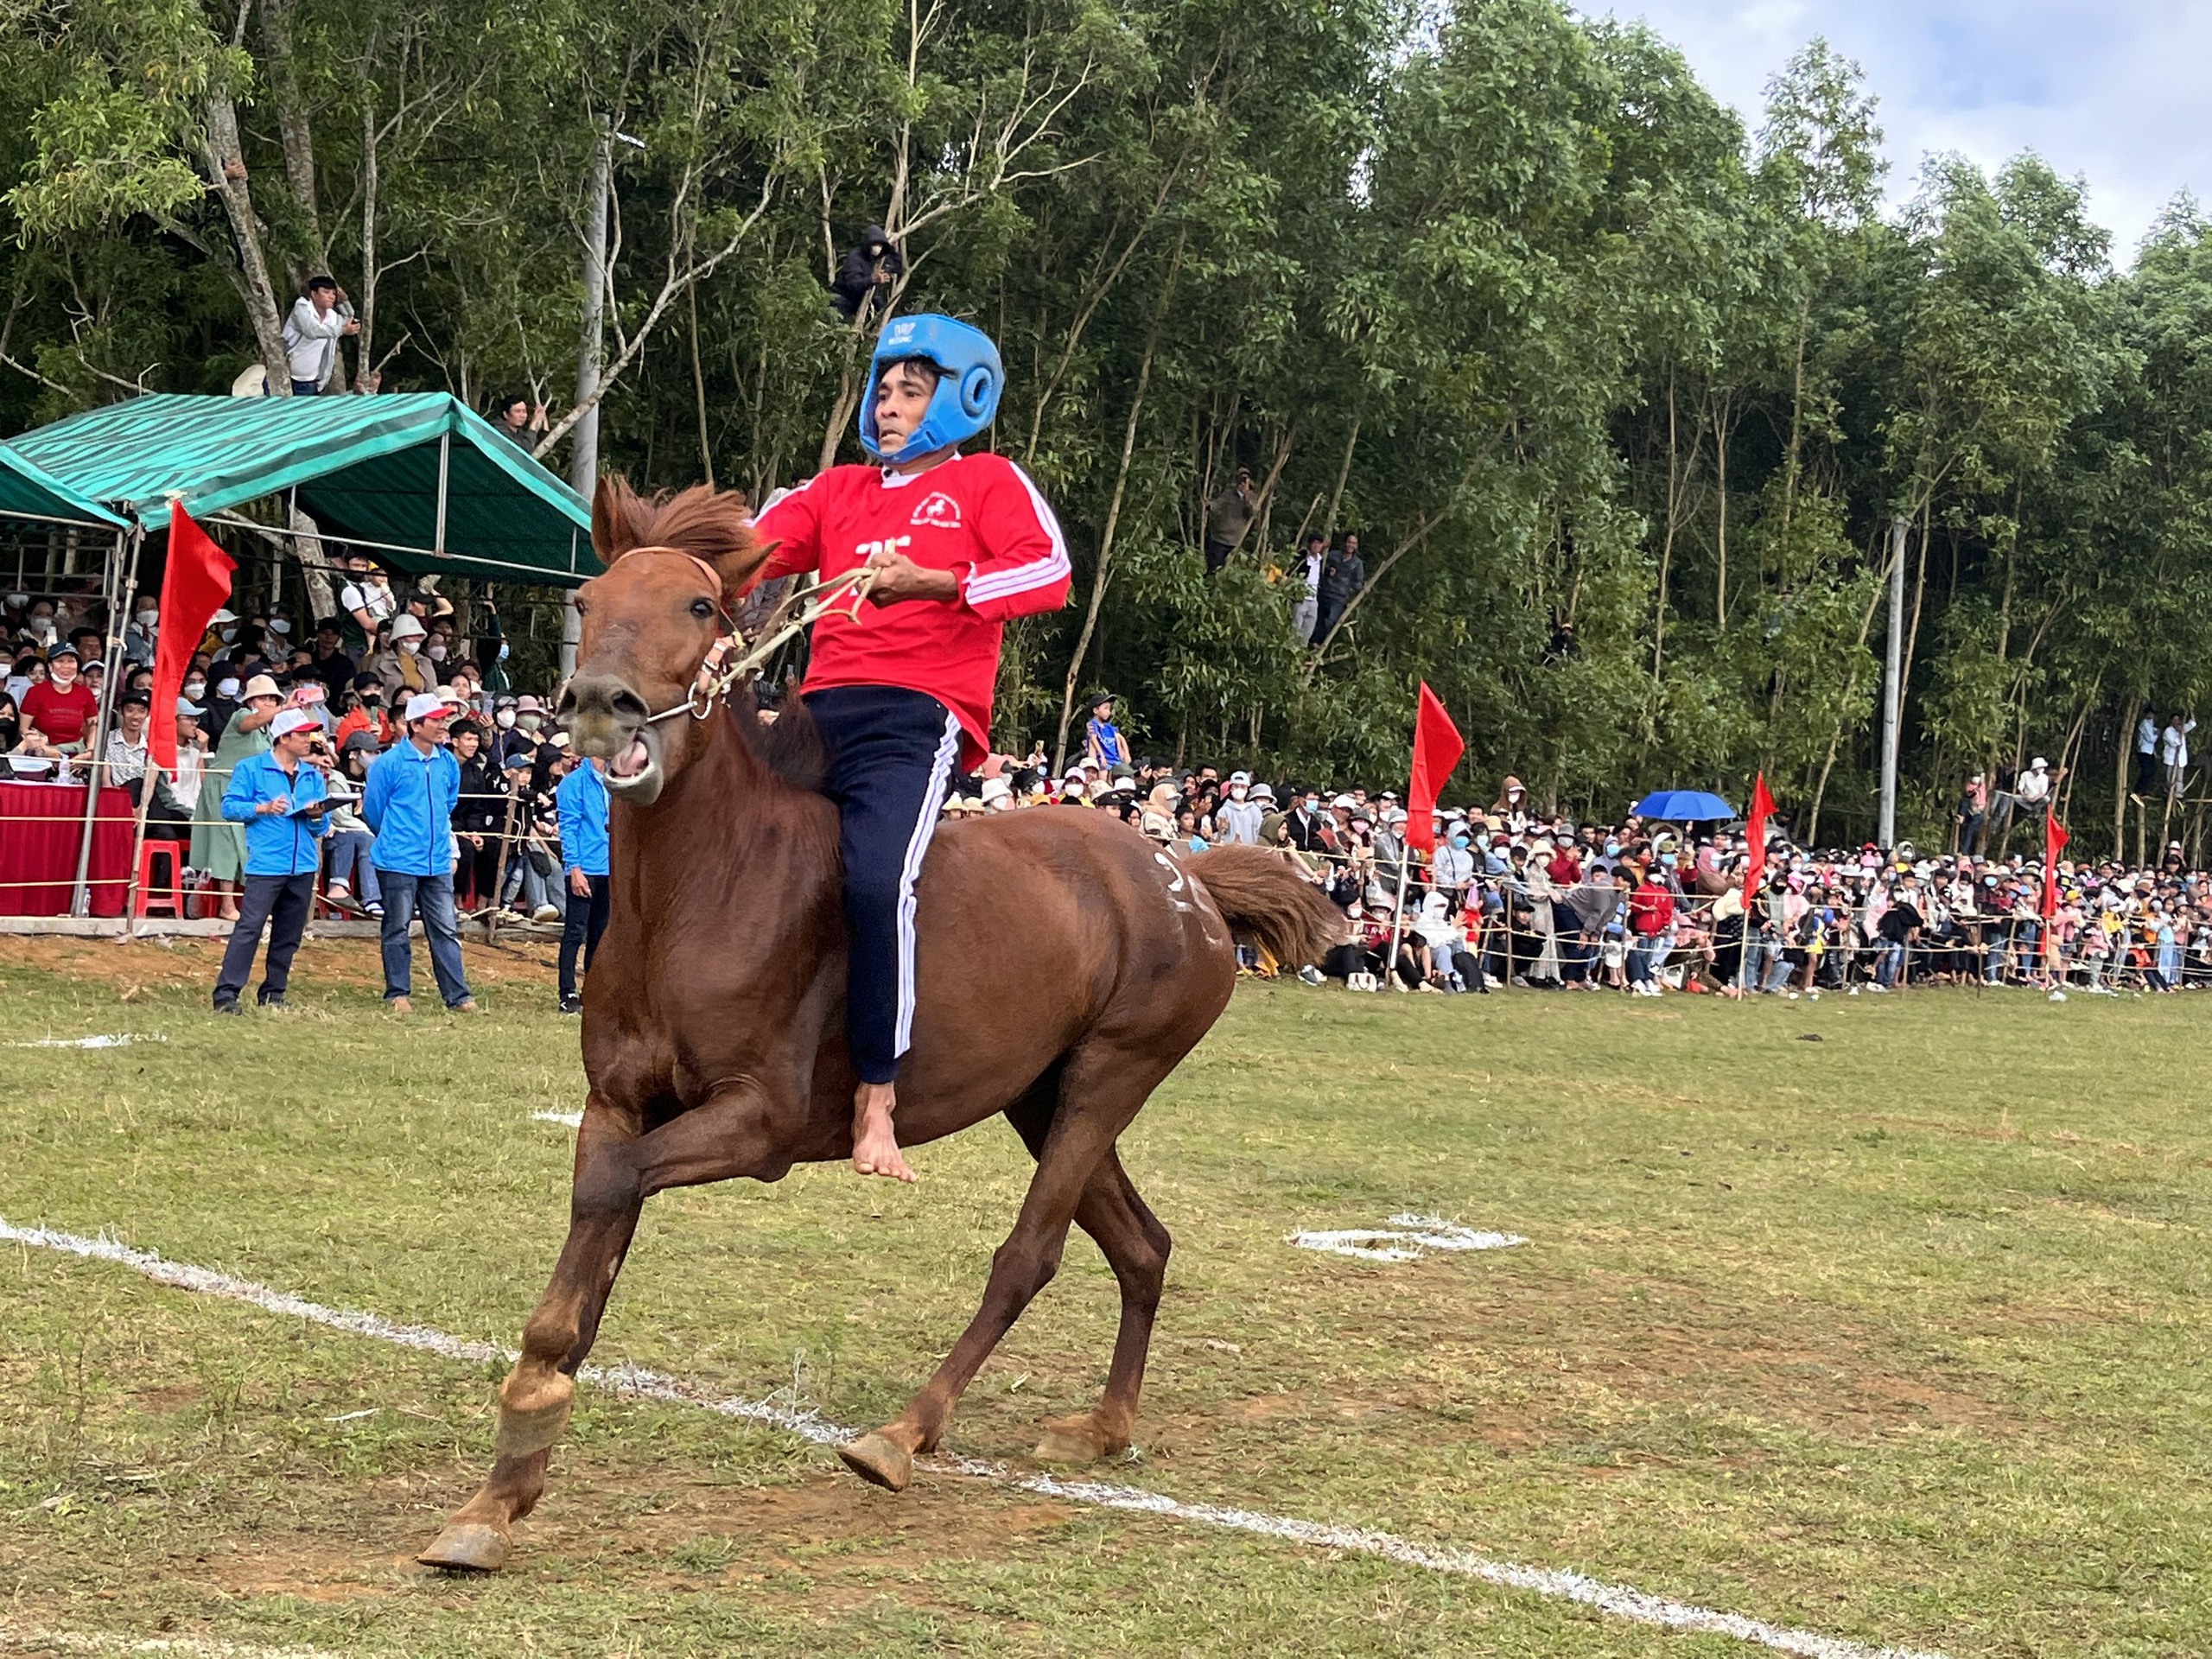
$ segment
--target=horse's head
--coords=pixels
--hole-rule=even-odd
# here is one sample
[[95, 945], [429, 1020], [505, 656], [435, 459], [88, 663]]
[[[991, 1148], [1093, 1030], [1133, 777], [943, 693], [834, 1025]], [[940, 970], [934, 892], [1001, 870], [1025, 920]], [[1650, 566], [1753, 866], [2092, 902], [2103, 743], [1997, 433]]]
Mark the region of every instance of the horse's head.
[[670, 498], [640, 498], [621, 478], [602, 478], [593, 505], [594, 545], [607, 570], [576, 594], [582, 626], [575, 671], [563, 690], [556, 710], [579, 753], [606, 759], [607, 787], [619, 798], [648, 804], [701, 747], [704, 726], [685, 716], [658, 721], [651, 717], [684, 704], [737, 597], [748, 586], [771, 550], [755, 538], [744, 499], [702, 485]]

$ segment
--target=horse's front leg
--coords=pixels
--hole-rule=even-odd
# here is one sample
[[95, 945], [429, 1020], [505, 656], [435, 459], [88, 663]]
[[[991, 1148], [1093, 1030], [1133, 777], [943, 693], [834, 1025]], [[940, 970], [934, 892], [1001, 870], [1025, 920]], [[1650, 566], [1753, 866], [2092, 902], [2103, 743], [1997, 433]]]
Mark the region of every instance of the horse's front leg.
[[550, 1452], [567, 1425], [575, 1397], [575, 1376], [590, 1351], [645, 1198], [665, 1188], [766, 1173], [767, 1115], [758, 1090], [740, 1084], [646, 1135], [637, 1135], [632, 1116], [594, 1099], [587, 1107], [578, 1143], [569, 1236], [547, 1289], [524, 1328], [521, 1355], [500, 1388], [495, 1462], [487, 1480], [417, 1558], [423, 1565], [488, 1573], [503, 1567], [512, 1549], [512, 1524], [531, 1513], [543, 1492]]

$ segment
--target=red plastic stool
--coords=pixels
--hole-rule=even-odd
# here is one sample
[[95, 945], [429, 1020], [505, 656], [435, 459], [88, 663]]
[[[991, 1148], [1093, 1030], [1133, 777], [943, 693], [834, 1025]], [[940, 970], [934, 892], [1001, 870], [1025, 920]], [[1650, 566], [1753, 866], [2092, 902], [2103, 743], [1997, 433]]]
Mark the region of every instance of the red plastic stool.
[[[184, 919], [186, 910], [183, 875], [187, 844], [175, 841], [149, 839], [143, 843], [137, 864], [136, 890], [132, 911], [133, 919], [143, 918], [156, 906], [164, 909], [173, 918]], [[157, 887], [152, 879], [156, 859], [166, 859], [169, 871], [167, 882]]]

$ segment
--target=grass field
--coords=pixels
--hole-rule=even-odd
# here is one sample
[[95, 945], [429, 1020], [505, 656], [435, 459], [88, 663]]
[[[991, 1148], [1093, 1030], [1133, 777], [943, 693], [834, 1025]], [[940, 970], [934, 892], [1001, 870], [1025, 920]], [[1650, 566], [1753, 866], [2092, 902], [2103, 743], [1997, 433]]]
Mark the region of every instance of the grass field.
[[[1122, 1143], [1134, 1176], [1178, 1239], [1135, 1460], [1111, 1477], [1177, 1497], [1376, 1528], [1849, 1639], [1964, 1656], [2195, 1656], [2212, 1651], [2205, 1230], [2212, 1224], [2212, 1155], [2196, 999], [2100, 1001], [1948, 993], [1737, 1007], [1700, 999], [1367, 997], [1289, 986], [1248, 988]], [[42, 1632], [180, 1636], [362, 1654], [1746, 1655], [1733, 1638], [1674, 1634], [1432, 1571], [925, 1475], [902, 1497], [868, 1490], [794, 1436], [588, 1389], [512, 1569], [493, 1580], [429, 1575], [410, 1560], [487, 1465], [494, 1367], [455, 1363], [150, 1283], [124, 1268], [0, 1247], [0, 1648], [69, 1650]], [[563, 1232], [569, 1135], [531, 1116], [582, 1104], [575, 1035], [531, 964], [481, 970], [487, 1017], [391, 1023], [378, 1013], [361, 946], [309, 946], [289, 1013], [218, 1022], [203, 1013], [208, 950], [0, 944], [7, 1040], [127, 1032], [151, 1039], [107, 1050], [0, 1047], [0, 1217], [123, 1241], [334, 1305], [512, 1344]], [[996, 1124], [920, 1152], [913, 1191], [827, 1170], [662, 1197], [651, 1204], [594, 1357], [636, 1362], [733, 1395], [781, 1396], [852, 1425], [894, 1414], [970, 1314], [1027, 1173], [1017, 1141]], [[1087, 1408], [1103, 1378], [1116, 1306], [1110, 1274], [1079, 1236], [1061, 1273], [969, 1394], [950, 1446], [1022, 1466], [1041, 1418]], [[1364, 1226], [1405, 1210], [1526, 1235], [1525, 1247], [1381, 1266], [1290, 1248], [1292, 1230]]]

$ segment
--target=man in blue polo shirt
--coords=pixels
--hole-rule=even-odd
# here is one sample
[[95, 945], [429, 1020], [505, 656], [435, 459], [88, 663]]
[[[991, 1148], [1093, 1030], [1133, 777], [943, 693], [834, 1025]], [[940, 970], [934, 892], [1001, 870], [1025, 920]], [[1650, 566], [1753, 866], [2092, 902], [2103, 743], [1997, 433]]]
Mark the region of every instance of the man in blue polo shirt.
[[408, 699], [404, 714], [406, 735], [370, 766], [359, 811], [375, 835], [370, 855], [378, 874], [384, 910], [381, 935], [386, 1007], [396, 1014], [411, 1013], [410, 920], [420, 914], [439, 991], [450, 1011], [475, 1012], [478, 1007], [467, 982], [458, 936], [453, 881], [454, 852], [451, 817], [460, 794], [460, 766], [445, 742], [451, 709], [435, 694], [421, 693]]
[[324, 777], [313, 756], [322, 741], [321, 726], [314, 715], [294, 708], [278, 713], [270, 725], [271, 747], [238, 760], [220, 801], [222, 819], [244, 825], [243, 894], [213, 995], [217, 1014], [238, 1014], [240, 996], [250, 975], [264, 925], [270, 926], [264, 977], [257, 996], [260, 1007], [283, 1007], [289, 969], [308, 917], [329, 805]]
[[582, 1011], [575, 976], [580, 946], [586, 974], [607, 922], [610, 907], [609, 795], [601, 775], [606, 762], [594, 757], [576, 759], [555, 791], [566, 880], [566, 912], [559, 957], [560, 1012], [571, 1014]]

